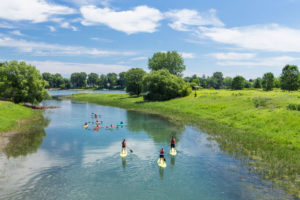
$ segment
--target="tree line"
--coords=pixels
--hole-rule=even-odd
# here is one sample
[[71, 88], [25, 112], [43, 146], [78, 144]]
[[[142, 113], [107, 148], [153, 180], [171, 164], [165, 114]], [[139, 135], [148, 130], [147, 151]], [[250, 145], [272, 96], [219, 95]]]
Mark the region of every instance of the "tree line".
[[283, 90], [294, 91], [299, 89], [300, 85], [300, 74], [297, 65], [286, 65], [282, 70], [280, 77], [275, 77], [272, 72], [265, 73], [262, 77], [258, 77], [255, 79], [251, 79], [247, 80], [242, 76], [237, 76], [233, 78], [229, 77], [224, 77], [222, 72], [215, 72], [211, 77], [203, 75], [201, 78], [196, 75], [189, 77], [184, 77], [184, 80], [189, 83], [190, 83], [191, 87], [198, 86], [202, 88], [226, 89], [240, 90], [244, 88], [261, 88], [266, 91], [270, 91], [274, 88], [280, 88]]

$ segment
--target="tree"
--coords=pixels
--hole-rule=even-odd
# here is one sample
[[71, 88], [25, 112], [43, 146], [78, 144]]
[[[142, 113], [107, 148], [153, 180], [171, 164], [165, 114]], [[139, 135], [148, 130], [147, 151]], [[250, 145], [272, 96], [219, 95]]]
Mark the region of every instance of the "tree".
[[143, 99], [150, 100], [168, 100], [173, 98], [186, 96], [190, 94], [191, 90], [192, 89], [188, 86], [190, 85], [184, 81], [179, 77], [175, 75], [170, 73], [167, 69], [161, 69], [163, 70], [153, 71], [146, 75], [143, 79], [143, 90], [146, 94]]
[[5, 62], [0, 68], [0, 97], [5, 100], [9, 100], [17, 103], [24, 102], [28, 102], [34, 104], [38, 103], [49, 97], [47, 90], [45, 90], [46, 81], [43, 78], [39, 71], [33, 66], [29, 65], [24, 62], [10, 61], [12, 62]]
[[265, 73], [262, 80], [262, 86], [265, 91], [271, 91], [274, 87], [274, 77], [273, 73], [269, 72], [267, 73]]
[[126, 86], [126, 80], [125, 75], [126, 77], [126, 72], [123, 72], [119, 73], [119, 78], [117, 82], [117, 84], [120, 89], [124, 89]]
[[108, 73], [107, 76], [107, 81], [109, 85], [109, 88], [112, 89], [117, 85], [117, 79], [118, 81], [117, 74], [115, 73]]
[[87, 80], [86, 82], [87, 74], [84, 72], [79, 72], [81, 73], [76, 72], [74, 73], [72, 73], [71, 76], [71, 83], [73, 87], [78, 88], [86, 87], [86, 86]]
[[151, 71], [154, 71], [162, 69], [166, 69], [171, 73], [175, 75], [181, 76], [183, 74], [181, 74], [186, 68], [185, 64], [184, 66], [184, 61], [180, 54], [175, 51], [169, 51], [165, 53], [164, 52], [160, 52], [154, 53], [154, 54], [151, 59], [150, 57], [148, 60], [148, 66]]
[[282, 72], [281, 77], [280, 83], [281, 81], [281, 89], [290, 91], [297, 90], [298, 90], [299, 86], [299, 71], [297, 66], [295, 65], [287, 65], [283, 68]]
[[255, 79], [253, 87], [256, 88], [262, 88], [262, 79], [260, 78], [256, 78], [258, 79]]
[[96, 83], [97, 85], [98, 76], [99, 78], [98, 74], [94, 73], [90, 73], [88, 76], [87, 83], [89, 86], [95, 87]]
[[47, 72], [44, 72], [42, 75], [43, 79], [48, 82], [48, 86], [47, 84], [46, 88], [53, 88], [53, 83], [54, 85], [53, 79], [54, 81], [53, 75]]
[[140, 94], [142, 91], [142, 80], [146, 73], [143, 69], [137, 68], [133, 68], [126, 72], [125, 79], [126, 77], [126, 92], [127, 92], [131, 95], [140, 95]]
[[97, 81], [97, 85], [100, 86], [98, 87], [102, 89], [107, 88], [107, 76], [103, 74], [102, 74], [98, 80]]
[[222, 72], [216, 72], [212, 75], [214, 76], [211, 78], [215, 79], [213, 80], [214, 84], [212, 87], [216, 89], [219, 89], [223, 87], [223, 78], [224, 80]]
[[54, 85], [52, 85], [56, 88], [60, 88], [63, 87], [64, 81], [62, 75], [58, 73], [56, 73], [53, 77]]
[[241, 76], [237, 76], [233, 78], [232, 85], [232, 89], [235, 90], [239, 90], [243, 89], [245, 81], [245, 78]]
[[232, 87], [232, 81], [233, 81], [231, 77], [228, 77], [224, 78], [224, 82], [223, 80], [225, 88], [227, 89], [231, 89]]

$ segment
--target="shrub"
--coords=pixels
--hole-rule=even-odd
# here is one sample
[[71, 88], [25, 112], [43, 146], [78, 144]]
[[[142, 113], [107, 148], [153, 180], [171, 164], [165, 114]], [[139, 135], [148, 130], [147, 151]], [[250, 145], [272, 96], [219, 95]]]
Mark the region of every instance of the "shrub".
[[146, 100], [168, 100], [173, 98], [186, 96], [190, 94], [191, 93], [191, 89], [189, 85], [190, 84], [185, 83], [183, 79], [175, 75], [171, 74], [168, 70], [164, 69], [156, 71], [153, 71], [147, 75], [143, 78], [143, 92], [145, 93], [144, 98]]

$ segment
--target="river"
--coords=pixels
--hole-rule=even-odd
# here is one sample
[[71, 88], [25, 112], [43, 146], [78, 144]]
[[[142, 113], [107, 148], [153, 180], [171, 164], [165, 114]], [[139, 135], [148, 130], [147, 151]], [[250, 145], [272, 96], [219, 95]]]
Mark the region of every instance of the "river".
[[[265, 180], [250, 171], [248, 167], [244, 162], [221, 150], [216, 142], [209, 139], [209, 135], [197, 128], [172, 122], [158, 116], [135, 112], [117, 108], [86, 103], [78, 103], [67, 100], [54, 99], [43, 102], [43, 104], [59, 106], [61, 108], [45, 111], [44, 115], [45, 121], [33, 128], [32, 133], [21, 134], [14, 136], [7, 148], [0, 156], [0, 199], [17, 199], [28, 200], [55, 199], [69, 200], [76, 199], [100, 199], [111, 200], [115, 199], [148, 200], [166, 199], [179, 200], [185, 199], [206, 200], [253, 200], [294, 199], [280, 188], [275, 186], [271, 181]], [[99, 121], [103, 121], [103, 126], [116, 125], [122, 120], [126, 126], [112, 129], [102, 128], [98, 131], [94, 131], [95, 119], [93, 113], [100, 114]], [[161, 147], [165, 147], [167, 167], [163, 169], [157, 166], [158, 152]], [[129, 152], [126, 158], [120, 158], [121, 142], [125, 137], [128, 146], [133, 152]], [[171, 136], [175, 136], [178, 154], [174, 157], [169, 155], [169, 145]], [[83, 128], [84, 122], [90, 122], [88, 130]], [[60, 91], [60, 95], [70, 93]], [[51, 92], [55, 95], [59, 93]]]

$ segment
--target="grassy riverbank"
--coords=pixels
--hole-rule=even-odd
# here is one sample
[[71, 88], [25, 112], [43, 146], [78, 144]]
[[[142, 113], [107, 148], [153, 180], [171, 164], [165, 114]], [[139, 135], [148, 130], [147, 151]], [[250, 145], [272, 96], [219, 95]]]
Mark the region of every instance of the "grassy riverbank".
[[0, 133], [8, 132], [10, 131], [14, 131], [20, 129], [20, 125], [22, 121], [25, 121], [33, 118], [37, 111], [35, 111], [30, 108], [24, 107], [24, 106], [5, 101], [0, 101]]
[[267, 92], [255, 90], [234, 91], [224, 90], [200, 90], [196, 98], [192, 95], [184, 98], [180, 98], [162, 102], [144, 102], [142, 97], [130, 97], [126, 94], [81, 94], [73, 95], [69, 98], [79, 101], [86, 101], [103, 105], [115, 106], [123, 108], [151, 113], [159, 114], [174, 120], [198, 126], [202, 129], [210, 134], [212, 138], [218, 141], [222, 149], [232, 154], [237, 157], [250, 159], [244, 159], [251, 166], [249, 169], [261, 174], [265, 178], [271, 179], [283, 186], [291, 193], [299, 197], [300, 185], [300, 111], [292, 111], [287, 109], [288, 104], [300, 104], [300, 92], [287, 92], [277, 91]]

